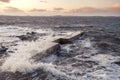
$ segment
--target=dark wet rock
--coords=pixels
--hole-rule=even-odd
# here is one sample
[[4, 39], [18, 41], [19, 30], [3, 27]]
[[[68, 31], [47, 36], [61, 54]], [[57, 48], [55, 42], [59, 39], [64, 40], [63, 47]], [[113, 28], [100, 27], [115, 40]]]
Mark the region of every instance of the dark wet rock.
[[111, 45], [109, 43], [105, 42], [100, 42], [99, 44], [98, 42], [98, 47], [102, 49], [102, 50], [106, 50], [110, 49]]
[[120, 44], [120, 37], [115, 37], [114, 39], [114, 43]]
[[116, 62], [113, 63], [116, 64], [120, 66], [120, 61], [116, 61]]
[[0, 56], [2, 56], [2, 54], [6, 54], [6, 53], [8, 49], [8, 48], [4, 46], [0, 46]]
[[109, 38], [108, 41], [104, 40], [100, 41], [101, 42], [96, 42], [96, 44], [94, 45], [96, 45], [98, 49], [101, 49], [99, 51], [103, 53], [106, 53], [106, 51], [109, 52], [107, 51], [111, 52], [110, 51], [115, 53], [117, 53], [112, 55], [120, 55], [119, 53], [120, 51], [120, 45], [112, 40], [110, 41], [109, 42]]
[[24, 74], [20, 72], [14, 72], [16, 73], [10, 72], [1, 72], [0, 75], [0, 80], [34, 80], [36, 78], [40, 80], [45, 80], [46, 77], [48, 73], [45, 72], [41, 69], [38, 70], [34, 71], [36, 72]]
[[6, 23], [0, 22], [0, 25], [4, 25]]
[[34, 41], [38, 39], [39, 37], [37, 33], [35, 32], [28, 33], [30, 32], [26, 33], [26, 35], [16, 36], [23, 41]]
[[85, 32], [83, 32], [83, 34], [82, 32], [79, 38], [79, 39], [83, 39], [87, 37], [87, 33]]
[[68, 44], [72, 42], [68, 39], [61, 38], [54, 41], [55, 42], [61, 44]]
[[14, 53], [14, 51], [8, 51], [8, 53]]
[[10, 72], [3, 72], [1, 73], [0, 74], [0, 80], [32, 80], [31, 76], [30, 75], [30, 74], [25, 75], [19, 72], [14, 73]]

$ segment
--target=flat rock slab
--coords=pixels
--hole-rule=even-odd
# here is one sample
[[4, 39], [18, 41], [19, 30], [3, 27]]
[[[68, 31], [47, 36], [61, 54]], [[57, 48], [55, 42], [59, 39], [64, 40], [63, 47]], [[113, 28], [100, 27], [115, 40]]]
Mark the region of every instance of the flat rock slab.
[[[74, 40], [82, 34], [82, 32], [78, 31], [80, 32], [63, 31], [44, 30], [44, 29], [28, 29], [13, 27], [3, 27], [5, 28], [1, 29], [3, 31], [0, 31], [0, 44], [1, 42], [2, 46], [6, 46], [7, 44], [7, 50], [4, 52], [9, 55], [8, 57], [6, 56], [7, 59], [6, 60], [2, 65], [1, 68], [3, 71], [8, 71], [15, 72], [19, 70], [20, 70], [20, 72], [26, 72], [26, 70], [28, 71], [29, 69], [34, 68], [34, 65], [32, 65], [33, 62], [42, 59], [44, 57], [49, 55], [59, 50], [60, 48], [60, 44], [65, 44]], [[25, 37], [25, 40], [20, 40], [22, 39], [17, 36], [20, 36]], [[25, 64], [31, 65], [31, 68], [28, 68], [30, 67]], [[10, 64], [10, 63], [14, 63], [15, 64]], [[35, 36], [33, 35], [35, 32]], [[22, 71], [21, 71], [21, 67], [22, 67]], [[0, 28], [2, 28], [1, 26]], [[6, 32], [7, 30], [7, 34]], [[35, 41], [34, 39], [35, 37]], [[9, 46], [8, 44], [9, 42]], [[27, 39], [28, 38], [30, 39]], [[14, 67], [15, 66], [17, 67]]]
[[[81, 35], [82, 31], [76, 31], [78, 32], [72, 31], [55, 31], [51, 30], [37, 29], [33, 29], [25, 28], [27, 29], [16, 27], [3, 27], [2, 31], [0, 33], [0, 43], [6, 43], [8, 42], [13, 43], [13, 42], [17, 45], [15, 46], [8, 46], [8, 50], [9, 52], [13, 52], [18, 55], [16, 56], [17, 58], [20, 54], [20, 56], [25, 56], [23, 55], [27, 56], [28, 59], [32, 57], [36, 56], [40, 58], [44, 56], [55, 52], [60, 49], [60, 44], [66, 44], [70, 42], [71, 42], [77, 38]], [[20, 38], [16, 36], [20, 36], [24, 35], [25, 37], [26, 38], [30, 36], [30, 38], [31, 40], [26, 41], [28, 40], [26, 39], [25, 41], [20, 39]], [[34, 40], [32, 40], [32, 38], [34, 39], [34, 33], [38, 35], [35, 35], [37, 38], [34, 42]], [[7, 33], [9, 32], [6, 33], [6, 31], [10, 31], [8, 35]], [[42, 35], [40, 34], [46, 34], [44, 35], [40, 36]], [[29, 56], [30, 55], [32, 56]]]
[[[8, 42], [13, 42], [17, 44], [16, 46], [9, 46], [14, 49], [11, 50], [18, 50], [16, 51], [12, 51], [16, 53], [16, 52], [19, 53], [26, 53], [31, 54], [31, 52], [33, 56], [37, 54], [38, 55], [39, 53], [39, 57], [40, 56], [53, 53], [60, 49], [60, 44], [66, 44], [70, 42], [71, 42], [77, 38], [81, 35], [82, 31], [76, 31], [78, 32], [72, 31], [74, 32], [70, 31], [54, 31], [50, 30], [34, 29], [28, 29], [30, 28], [26, 29], [17, 27], [2, 27], [4, 28], [0, 30], [2, 30], [0, 33], [0, 43], [5, 42], [3, 43]], [[34, 41], [32, 41], [32, 36], [30, 35], [31, 41], [28, 40], [27, 42], [27, 38], [25, 41], [22, 40], [18, 37], [16, 36], [23, 36], [21, 35], [27, 36], [29, 32], [30, 33], [32, 33], [30, 32], [38, 34], [36, 36], [38, 39]], [[44, 36], [40, 36], [41, 34], [45, 34]], [[34, 34], [33, 37], [34, 39]], [[7, 30], [7, 34], [6, 32]], [[11, 32], [8, 32], [9, 31]]]
[[55, 42], [62, 44], [66, 44], [71, 42], [75, 40], [77, 38], [83, 33], [78, 31], [76, 32], [68, 32], [68, 35], [67, 33], [63, 35], [65, 36], [57, 36], [54, 41]]
[[34, 56], [34, 58], [39, 59], [40, 59], [44, 56], [49, 55], [52, 53], [57, 52], [60, 48], [60, 44], [66, 44], [71, 42], [80, 36], [82, 32], [72, 32], [68, 34], [63, 33], [65, 34], [62, 33], [57, 36], [53, 37], [50, 37], [53, 39], [49, 40], [48, 39], [49, 44], [47, 43], [43, 44], [45, 45], [47, 46], [41, 51], [41, 52]]

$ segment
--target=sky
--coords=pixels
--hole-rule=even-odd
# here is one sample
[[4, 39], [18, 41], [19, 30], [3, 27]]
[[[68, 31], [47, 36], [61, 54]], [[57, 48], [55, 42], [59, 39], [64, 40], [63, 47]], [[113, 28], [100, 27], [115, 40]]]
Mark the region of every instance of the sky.
[[15, 16], [13, 15], [22, 16], [46, 16], [57, 15], [74, 16], [120, 16], [120, 0], [0, 0], [0, 15], [11, 15]]

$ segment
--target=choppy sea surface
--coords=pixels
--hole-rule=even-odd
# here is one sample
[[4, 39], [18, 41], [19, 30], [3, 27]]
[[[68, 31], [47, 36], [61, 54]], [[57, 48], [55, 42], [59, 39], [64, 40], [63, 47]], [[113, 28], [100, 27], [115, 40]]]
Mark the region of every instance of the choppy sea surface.
[[[4, 39], [8, 42], [2, 41], [0, 41], [0, 80], [120, 80], [120, 17], [89, 17], [67, 16], [57, 16], [43, 17], [23, 16], [19, 17], [17, 16], [11, 17], [13, 16], [0, 16], [0, 38], [2, 34], [11, 38]], [[67, 44], [61, 44], [60, 47], [61, 47], [59, 51], [53, 53], [53, 54], [46, 56], [41, 59], [36, 61], [29, 59], [30, 57], [31, 59], [31, 54], [29, 54], [29, 50], [35, 48], [36, 51], [32, 51], [32, 54], [40, 50], [37, 47], [36, 43], [39, 44], [35, 41], [31, 42], [31, 38], [36, 40], [38, 36], [37, 35], [38, 33], [43, 31], [39, 30], [40, 29], [47, 30], [48, 32], [53, 30], [54, 31], [71, 31], [69, 32], [78, 31], [83, 31], [83, 34], [79, 36], [80, 37], [71, 43]], [[20, 41], [22, 42], [16, 44], [17, 39], [18, 40], [15, 36], [25, 35], [28, 31], [30, 35], [32, 31], [33, 35], [34, 36], [30, 36], [30, 40], [26, 41]], [[20, 46], [16, 47], [18, 44], [22, 45], [22, 44], [26, 46], [27, 43], [29, 47], [24, 47]], [[10, 37], [14, 37], [14, 39], [10, 39], [12, 38]], [[0, 40], [2, 40], [1, 37]]]
[[104, 27], [102, 26], [107, 27], [119, 27], [120, 23], [120, 17], [85, 17], [73, 16], [75, 17], [67, 16], [59, 16], [43, 17], [36, 17], [30, 16], [32, 17], [28, 16], [22, 16], [24, 17], [20, 16], [22, 17], [13, 16], [15, 17], [9, 16], [0, 16], [0, 25], [18, 25], [22, 26], [35, 27], [51, 27], [63, 25], [68, 25], [72, 26], [75, 25], [73, 26], [86, 25], [90, 25]]

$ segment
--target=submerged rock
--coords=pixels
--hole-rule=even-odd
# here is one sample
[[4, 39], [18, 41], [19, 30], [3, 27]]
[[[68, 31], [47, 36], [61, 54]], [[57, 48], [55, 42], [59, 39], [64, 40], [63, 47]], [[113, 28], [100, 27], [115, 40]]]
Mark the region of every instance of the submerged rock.
[[98, 48], [99, 47], [104, 50], [106, 50], [110, 48], [112, 46], [108, 43], [106, 42], [102, 42], [98, 44]]
[[6, 51], [9, 49], [4, 46], [0, 46], [0, 56], [1, 56], [6, 53]]
[[34, 41], [38, 39], [39, 38], [37, 33], [35, 32], [28, 33], [30, 32], [26, 33], [26, 35], [16, 36], [23, 41]]
[[117, 62], [113, 62], [116, 64], [120, 66], [120, 61], [115, 61]]

